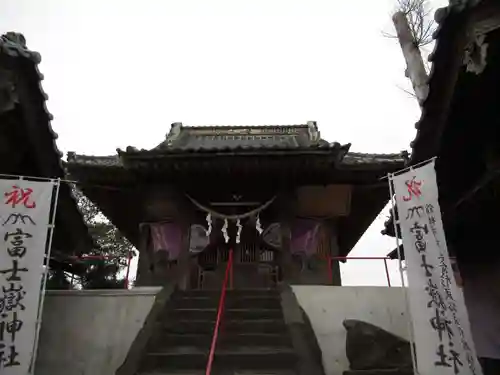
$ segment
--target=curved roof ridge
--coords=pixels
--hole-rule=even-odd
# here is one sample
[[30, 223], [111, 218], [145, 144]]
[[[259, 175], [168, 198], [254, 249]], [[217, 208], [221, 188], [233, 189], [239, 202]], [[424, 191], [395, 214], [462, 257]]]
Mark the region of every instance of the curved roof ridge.
[[95, 166], [110, 167], [122, 167], [123, 165], [122, 161], [119, 155], [111, 155], [101, 156], [89, 155], [77, 154], [74, 152], [67, 152], [67, 160], [66, 164]]
[[262, 124], [258, 125], [252, 124], [254, 125], [232, 125], [234, 124], [224, 125], [213, 124], [203, 125], [181, 125], [185, 129], [211, 129], [215, 128], [220, 129], [229, 129], [233, 128], [240, 129], [252, 129], [273, 128], [300, 127], [306, 127], [309, 125], [306, 123], [302, 124]]
[[[448, 70], [448, 67], [441, 68], [435, 64], [439, 62], [439, 58], [443, 58], [441, 50], [445, 49], [445, 41], [442, 37], [446, 30], [447, 23], [452, 15], [458, 15], [479, 5], [484, 0], [450, 0], [449, 5], [436, 9], [434, 17], [437, 26], [433, 33], [432, 37], [435, 43], [433, 49], [429, 54], [427, 60], [432, 63], [429, 71], [427, 80], [428, 94], [421, 104], [421, 113], [419, 118], [415, 124], [416, 134], [414, 138], [410, 143], [411, 150], [412, 149], [410, 162], [413, 163], [420, 161], [419, 157], [415, 151], [416, 146], [421, 138], [423, 137], [425, 132], [429, 131], [425, 123], [432, 110], [432, 101], [435, 95], [436, 87], [440, 86], [439, 77], [439, 72]], [[450, 35], [445, 35], [448, 39]]]
[[[34, 82], [38, 91], [39, 98], [42, 108], [42, 112], [45, 118], [43, 122], [48, 132], [51, 139], [51, 146], [57, 159], [57, 170], [55, 176], [44, 176], [47, 177], [57, 177], [64, 178], [66, 174], [64, 163], [62, 159], [63, 154], [57, 145], [58, 134], [54, 130], [51, 123], [53, 119], [53, 115], [49, 111], [47, 107], [48, 96], [43, 89], [42, 84], [44, 77], [40, 71], [38, 66], [41, 61], [41, 55], [37, 52], [29, 50], [26, 43], [26, 39], [23, 34], [15, 32], [8, 32], [0, 36], [0, 54], [3, 54], [13, 59], [24, 59], [29, 61], [30, 71], [26, 79], [35, 78], [36, 82]], [[84, 216], [78, 204], [77, 199], [74, 194], [72, 189], [66, 184], [61, 184], [60, 196], [66, 195], [74, 206], [77, 213], [81, 217], [81, 222], [88, 240], [88, 244], [95, 248], [96, 244], [91, 237], [86, 224], [84, 220]]]
[[357, 156], [361, 157], [366, 156], [378, 156], [383, 157], [381, 156], [393, 157], [406, 158], [404, 157], [408, 155], [408, 151], [402, 151], [398, 153], [371, 153], [353, 152], [349, 151], [346, 156]]

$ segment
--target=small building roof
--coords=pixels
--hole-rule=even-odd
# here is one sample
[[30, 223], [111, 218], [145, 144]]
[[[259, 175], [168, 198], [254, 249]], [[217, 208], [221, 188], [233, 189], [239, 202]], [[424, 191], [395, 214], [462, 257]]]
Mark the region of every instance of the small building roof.
[[[0, 36], [0, 99], [0, 118], [3, 125], [0, 130], [0, 172], [6, 174], [53, 178], [65, 178], [61, 157], [62, 153], [58, 149], [56, 143], [57, 135], [53, 130], [51, 126], [52, 115], [48, 112], [46, 105], [47, 95], [43, 90], [41, 84], [43, 77], [38, 68], [41, 58], [39, 53], [31, 51], [27, 48], [24, 36], [17, 33], [10, 32]], [[60, 187], [56, 225], [54, 236], [54, 256], [61, 254], [72, 255], [90, 251], [94, 245], [79, 209], [68, 184], [62, 183]]]
[[296, 152], [311, 154], [337, 154], [339, 162], [346, 166], [381, 166], [400, 165], [405, 162], [407, 156], [405, 152], [389, 154], [374, 154], [349, 152], [351, 144], [342, 145], [337, 142], [330, 143], [321, 138], [316, 122], [310, 121], [305, 125], [272, 125], [250, 126], [185, 126], [181, 123], [172, 123], [170, 131], [162, 142], [151, 150], [139, 149], [129, 145], [125, 151], [118, 149], [117, 155], [103, 156], [95, 156], [79, 155], [72, 152], [68, 152], [68, 164], [85, 166], [108, 167], [127, 167], [127, 161], [133, 158], [148, 157], [190, 155], [204, 157], [208, 154], [216, 153], [221, 156], [225, 153], [243, 155], [250, 152], [254, 156], [256, 151], [262, 155], [268, 153], [285, 152], [288, 156]]

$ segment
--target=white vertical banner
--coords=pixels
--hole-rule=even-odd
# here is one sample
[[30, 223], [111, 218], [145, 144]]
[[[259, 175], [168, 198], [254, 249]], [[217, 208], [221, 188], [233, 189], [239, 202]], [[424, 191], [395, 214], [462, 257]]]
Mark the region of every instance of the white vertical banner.
[[417, 372], [422, 375], [481, 375], [482, 372], [476, 356], [466, 309], [461, 292], [456, 285], [447, 248], [438, 199], [438, 190], [435, 171], [435, 164], [434, 160], [425, 165], [390, 178], [393, 184], [407, 268], [409, 301], [416, 351]]
[[33, 355], [35, 338], [37, 329], [38, 310], [44, 272], [44, 260], [49, 224], [49, 219], [54, 183], [50, 181], [38, 182], [22, 180], [0, 180], [0, 250], [0, 375], [27, 375]]

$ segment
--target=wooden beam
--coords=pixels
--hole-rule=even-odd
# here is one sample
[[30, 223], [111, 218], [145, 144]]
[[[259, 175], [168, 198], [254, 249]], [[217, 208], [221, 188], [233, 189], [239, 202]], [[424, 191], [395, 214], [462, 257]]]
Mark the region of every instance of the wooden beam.
[[500, 173], [500, 168], [486, 172], [479, 180], [478, 183], [469, 190], [455, 203], [454, 207], [455, 211], [459, 206], [473, 198], [476, 194], [476, 193], [482, 189], [494, 180]]

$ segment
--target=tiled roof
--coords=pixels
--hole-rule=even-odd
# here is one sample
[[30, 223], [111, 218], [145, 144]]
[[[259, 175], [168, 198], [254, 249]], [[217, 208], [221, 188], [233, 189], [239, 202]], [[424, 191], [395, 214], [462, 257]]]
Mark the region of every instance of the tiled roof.
[[437, 9], [434, 16], [437, 26], [433, 34], [433, 38], [435, 41], [434, 48], [428, 59], [432, 63], [428, 78], [428, 95], [422, 104], [421, 112], [421, 116], [419, 120], [415, 125], [417, 132], [415, 138], [410, 144], [413, 151], [410, 159], [411, 163], [422, 161], [416, 159], [417, 155], [414, 151], [418, 148], [423, 137], [423, 133], [434, 129], [426, 129], [432, 126], [426, 120], [432, 109], [433, 92], [441, 84], [440, 77], [441, 72], [445, 73], [449, 70], [449, 65], [445, 58], [453, 58], [456, 56], [443, 56], [442, 51], [448, 41], [444, 32], [451, 15], [457, 14], [470, 9], [478, 5], [482, 0], [450, 0], [448, 6]]
[[461, 11], [466, 9], [467, 8], [473, 7], [479, 4], [482, 0], [449, 0], [449, 6], [444, 8], [453, 8], [456, 10]]
[[75, 164], [83, 166], [109, 167], [124, 167], [120, 157], [118, 155], [104, 156], [78, 155], [73, 152], [68, 152], [67, 157], [67, 164]]
[[72, 152], [68, 153], [67, 162], [72, 165], [117, 168], [124, 167], [124, 161], [127, 157], [146, 155], [150, 156], [174, 154], [187, 154], [221, 152], [272, 151], [339, 152], [340, 166], [351, 167], [377, 164], [384, 165], [404, 164], [408, 157], [406, 152], [394, 154], [375, 154], [348, 152], [351, 144], [341, 145], [337, 142], [329, 143], [321, 138], [315, 121], [303, 125], [259, 126], [215, 126], [195, 127], [183, 126], [179, 123], [172, 124], [171, 130], [167, 135], [165, 140], [156, 147], [150, 150], [141, 150], [128, 146], [125, 152], [118, 149], [118, 155], [104, 156], [94, 156], [78, 155]]
[[127, 147], [125, 154], [136, 155], [143, 153], [148, 154], [156, 154], [204, 152], [245, 151], [268, 150], [342, 150], [346, 153], [350, 145], [342, 146], [338, 143], [330, 143], [320, 138], [319, 132], [315, 122], [311, 121], [303, 125], [280, 125], [244, 126], [185, 126], [181, 123], [174, 123], [164, 141], [151, 150], [139, 150], [133, 147]]
[[[32, 61], [36, 65], [40, 63], [41, 57], [39, 53], [29, 50], [26, 46], [26, 41], [23, 35], [18, 33], [11, 32], [7, 32], [6, 34], [0, 36], [0, 54], [4, 54], [16, 58], [18, 57], [25, 58]], [[37, 68], [37, 71], [42, 81], [43, 77]]]
[[[51, 122], [53, 115], [48, 110], [46, 106], [46, 100], [48, 99], [48, 95], [44, 91], [40, 82], [45, 78], [38, 68], [38, 64], [42, 61], [39, 53], [28, 50], [26, 46], [26, 42], [24, 36], [18, 33], [9, 32], [4, 35], [0, 36], [0, 53], [3, 53], [11, 57], [18, 58], [24, 58], [30, 60], [33, 64], [33, 68], [38, 76], [38, 90], [40, 95], [44, 100], [44, 109], [47, 119], [47, 124], [48, 130], [52, 136], [53, 142], [53, 149], [60, 159], [64, 154], [57, 148], [56, 140], [58, 137], [57, 133], [52, 129]], [[61, 160], [61, 175], [58, 177], [64, 177]]]
[[[48, 96], [44, 91], [42, 87], [41, 82], [44, 78], [42, 73], [38, 70], [38, 65], [41, 61], [41, 55], [37, 52], [31, 51], [27, 48], [24, 36], [19, 33], [9, 32], [0, 36], [0, 55], [4, 55], [10, 58], [17, 59], [24, 59], [30, 62], [29, 67], [36, 78], [37, 89], [35, 94], [38, 95], [43, 105], [43, 112], [45, 116], [43, 123], [46, 127], [52, 141], [50, 145], [58, 161], [58, 169], [54, 175], [50, 176], [44, 176], [42, 177], [64, 178], [65, 174], [62, 159], [63, 154], [58, 148], [56, 142], [58, 136], [51, 126], [52, 115], [48, 110], [46, 104]], [[65, 184], [61, 184], [60, 191], [60, 197], [63, 199], [69, 199], [74, 206], [76, 211], [81, 219], [81, 224], [85, 227], [83, 230], [88, 237], [89, 242], [92, 242], [90, 235], [88, 233], [88, 229], [84, 223], [83, 215], [79, 209], [76, 199], [73, 194], [71, 188]]]
[[63, 154], [58, 148], [56, 144], [56, 140], [58, 137], [57, 133], [52, 129], [51, 122], [53, 115], [48, 110], [46, 106], [46, 100], [48, 100], [48, 96], [44, 91], [41, 82], [44, 78], [43, 74], [38, 70], [38, 65], [41, 61], [41, 57], [39, 53], [29, 50], [26, 45], [26, 40], [22, 34], [12, 32], [8, 32], [0, 37], [0, 54], [4, 54], [13, 58], [22, 58], [30, 60], [33, 64], [32, 66], [38, 78], [38, 91], [44, 102], [44, 109], [47, 119], [48, 130], [52, 136], [53, 140], [53, 146], [54, 152], [61, 158]]
[[[452, 16], [456, 15], [473, 8], [486, 0], [450, 0], [449, 5], [436, 10], [434, 17], [438, 25], [433, 35], [435, 41], [434, 50], [429, 56], [429, 60], [432, 64], [428, 79], [429, 88], [427, 97], [422, 104], [420, 120], [414, 125], [417, 130], [415, 138], [410, 144], [412, 151], [409, 164], [414, 164], [434, 155], [421, 156], [422, 153], [426, 153], [430, 149], [427, 144], [428, 139], [437, 139], [439, 131], [433, 122], [429, 121], [432, 115], [436, 116], [436, 111], [441, 111], [441, 106], [434, 104], [434, 100], [441, 100], [441, 95], [438, 91], [442, 85], [442, 76], [448, 73], [450, 65], [450, 59], [462, 58], [462, 55], [457, 56], [453, 51], [449, 51], [448, 47], [450, 36], [457, 27], [466, 27], [466, 24], [455, 24], [449, 25]], [[381, 234], [394, 236], [393, 216], [391, 212], [390, 218], [384, 224], [384, 228]]]
[[[177, 150], [182, 151], [221, 150], [244, 149], [256, 149], [260, 148], [265, 149], [270, 148], [289, 149], [307, 146], [301, 136], [291, 136], [287, 135], [267, 136], [239, 135], [228, 135], [224, 134], [212, 135], [192, 135], [186, 134], [171, 144], [163, 143], [154, 150], [163, 151]], [[328, 143], [322, 145], [328, 146]]]
[[376, 164], [400, 164], [405, 162], [408, 158], [408, 153], [406, 152], [397, 153], [389, 154], [376, 154], [362, 153], [348, 152], [342, 161], [342, 165], [353, 165]]
[[[348, 152], [341, 161], [341, 165], [349, 166], [353, 166], [360, 165], [358, 166], [377, 164], [386, 165], [403, 164], [407, 158], [407, 154], [403, 153], [385, 154], [376, 154], [362, 153]], [[67, 158], [67, 163], [82, 166], [88, 166], [116, 168], [125, 167], [121, 159], [118, 155], [106, 156], [101, 156], [81, 155], [69, 152]]]

